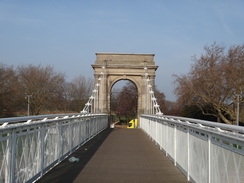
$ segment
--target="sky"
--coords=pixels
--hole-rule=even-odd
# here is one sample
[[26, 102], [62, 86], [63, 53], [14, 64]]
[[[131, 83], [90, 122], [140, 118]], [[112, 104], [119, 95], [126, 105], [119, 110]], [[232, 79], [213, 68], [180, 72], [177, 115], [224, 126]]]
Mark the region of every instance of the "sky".
[[93, 78], [93, 71], [91, 64], [95, 63], [96, 57], [95, 53], [105, 52], [106, 53], [142, 53], [155, 54], [155, 64], [159, 67], [156, 73], [156, 84], [158, 89], [165, 94], [167, 100], [175, 101], [176, 97], [173, 91], [175, 86], [173, 75], [180, 75], [187, 74], [190, 70], [192, 62], [191, 58], [195, 55], [200, 56], [203, 52], [204, 45], [210, 45], [214, 42], [223, 43], [227, 48], [233, 45], [240, 45], [244, 43], [244, 0], [122, 0], [118, 1], [112, 0], [41, 0], [37, 1], [31, 0], [0, 0], [0, 63], [16, 66], [29, 64], [46, 66], [50, 65], [54, 67], [55, 71], [65, 73], [67, 80], [71, 80], [82, 75], [89, 78]]

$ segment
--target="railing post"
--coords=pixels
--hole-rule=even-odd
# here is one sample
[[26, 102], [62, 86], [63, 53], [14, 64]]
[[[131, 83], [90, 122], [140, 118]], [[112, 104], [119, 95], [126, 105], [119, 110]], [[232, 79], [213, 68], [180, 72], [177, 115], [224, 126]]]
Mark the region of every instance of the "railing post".
[[190, 181], [190, 136], [189, 131], [190, 133], [189, 127], [187, 127], [187, 180]]
[[158, 125], [157, 122], [158, 124], [157, 119], [154, 119], [155, 123], [155, 140], [157, 145], [158, 140], [157, 142], [157, 136], [158, 134], [157, 129]]
[[3, 181], [4, 180], [6, 180], [6, 182], [10, 182], [10, 173], [11, 175], [10, 171], [11, 157], [11, 149], [12, 145], [10, 144], [12, 144], [11, 139], [8, 139], [6, 143], [6, 162], [7, 166], [4, 167], [4, 172], [5, 172]]
[[82, 124], [80, 120], [79, 122], [79, 126], [78, 135], [77, 135], [79, 139], [79, 143], [78, 141], [79, 145], [78, 143], [79, 147], [80, 147], [83, 142], [82, 141], [82, 135], [81, 137], [82, 129]]
[[41, 152], [40, 157], [40, 159], [41, 163], [40, 161], [41, 176], [43, 175], [44, 165], [44, 155], [45, 157], [44, 153], [45, 154], [44, 148], [45, 140], [44, 142], [45, 136], [46, 128], [45, 126], [41, 126], [40, 133], [40, 144], [41, 142], [40, 146], [41, 150], [40, 148], [40, 154]]
[[58, 162], [62, 161], [61, 160], [62, 152], [63, 143], [62, 130], [62, 121], [61, 123], [57, 123], [58, 131], [59, 132], [58, 137], [59, 135], [58, 142], [59, 144], [57, 148], [58, 154], [58, 160], [59, 158]]
[[10, 153], [11, 151], [10, 162], [10, 181], [8, 182], [13, 183], [15, 182], [15, 176], [16, 160], [16, 129], [13, 129], [12, 131], [11, 144], [11, 148]]
[[167, 123], [166, 126], [166, 140], [165, 141], [166, 145], [165, 152], [166, 156], [168, 156], [168, 151], [169, 147], [168, 149], [169, 145], [168, 138], [169, 134], [168, 130], [169, 126], [169, 123]]
[[73, 136], [74, 138], [73, 131], [74, 129], [73, 128], [74, 124], [73, 126], [73, 119], [69, 119], [69, 129], [70, 127], [69, 134], [70, 132], [69, 139], [69, 144], [70, 148], [69, 146], [70, 151], [69, 149], [69, 153], [70, 155], [73, 151], [73, 139], [74, 141]]
[[212, 182], [211, 181], [211, 157], [212, 159], [211, 154], [211, 135], [209, 132], [208, 137], [208, 183]]
[[177, 163], [177, 127], [176, 129], [177, 125], [175, 123], [174, 125], [174, 164], [176, 167]]

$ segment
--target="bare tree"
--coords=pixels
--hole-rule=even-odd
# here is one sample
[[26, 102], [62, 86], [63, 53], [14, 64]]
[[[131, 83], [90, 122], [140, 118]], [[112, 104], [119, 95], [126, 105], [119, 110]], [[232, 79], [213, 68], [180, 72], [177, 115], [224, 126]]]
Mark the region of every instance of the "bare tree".
[[9, 115], [15, 111], [16, 109], [15, 101], [17, 100], [18, 86], [17, 77], [15, 73], [14, 69], [12, 66], [8, 66], [1, 64], [0, 65], [0, 115], [4, 116]]
[[31, 109], [30, 107], [31, 114], [38, 115], [41, 111], [46, 109], [51, 104], [56, 105], [60, 105], [57, 102], [58, 98], [62, 97], [63, 88], [62, 88], [65, 81], [64, 74], [55, 72], [53, 67], [49, 66], [43, 67], [41, 65], [37, 66], [29, 65], [27, 66], [19, 66], [18, 68], [19, 82], [20, 82], [22, 86], [23, 94], [27, 95], [31, 95]]
[[82, 110], [85, 104], [88, 100], [90, 95], [91, 95], [93, 86], [93, 82], [92, 79], [87, 79], [83, 76], [81, 76], [74, 78], [69, 84], [68, 93], [69, 99], [71, 103], [70, 105], [70, 109], [78, 112]]
[[178, 102], [175, 102], [166, 100], [165, 103], [165, 108], [162, 109], [162, 112], [166, 115], [180, 116], [180, 107]]
[[[225, 47], [221, 45], [215, 43], [210, 46], [204, 46], [205, 53], [198, 59], [195, 55], [193, 58], [194, 63], [192, 66], [190, 73], [182, 76], [175, 76], [176, 78], [175, 82], [176, 86], [175, 92], [178, 97], [178, 101], [186, 105], [195, 105], [199, 107], [205, 115], [211, 115], [216, 117], [229, 124], [234, 124], [236, 119], [236, 95], [243, 92], [244, 84], [244, 46], [234, 46], [229, 49], [227, 55], [225, 52]], [[241, 97], [241, 102], [243, 102], [243, 97]], [[206, 108], [207, 105], [211, 108]]]

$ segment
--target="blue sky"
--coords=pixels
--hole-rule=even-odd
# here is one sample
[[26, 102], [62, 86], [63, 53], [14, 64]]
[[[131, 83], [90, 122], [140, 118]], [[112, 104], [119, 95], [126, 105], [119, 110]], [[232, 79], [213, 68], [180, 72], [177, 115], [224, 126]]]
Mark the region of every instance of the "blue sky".
[[56, 71], [65, 73], [68, 81], [81, 75], [88, 77], [93, 78], [93, 70], [91, 66], [95, 61], [95, 52], [132, 53], [151, 53], [155, 54], [155, 62], [159, 67], [156, 73], [156, 84], [160, 91], [164, 92], [167, 100], [174, 100], [176, 99], [173, 93], [173, 74], [181, 75], [187, 73], [190, 69], [192, 63], [191, 58], [194, 54], [198, 56], [203, 52], [203, 47], [214, 42], [223, 43], [227, 47], [234, 45], [239, 45], [244, 43], [244, 0], [122, 0], [118, 1], [106, 0], [41, 0], [37, 1], [31, 0], [0, 0], [0, 62], [16, 66], [21, 64], [48, 65], [54, 66]]

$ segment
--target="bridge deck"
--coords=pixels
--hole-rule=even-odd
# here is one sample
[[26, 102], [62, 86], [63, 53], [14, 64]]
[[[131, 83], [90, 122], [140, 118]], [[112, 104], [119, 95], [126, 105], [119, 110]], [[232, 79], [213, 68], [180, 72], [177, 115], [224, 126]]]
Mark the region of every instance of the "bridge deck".
[[169, 183], [173, 182], [178, 183], [187, 181], [186, 177], [182, 174], [154, 144], [141, 129], [132, 129], [116, 128], [114, 129], [107, 129], [87, 143], [74, 153], [71, 156], [81, 159], [77, 162], [69, 162], [68, 158], [48, 173], [41, 179], [37, 183], [50, 182], [66, 182], [64, 183], [73, 182], [77, 183], [84, 182], [98, 183], [131, 182], [136, 182], [140, 183], [145, 182], [165, 182]]

